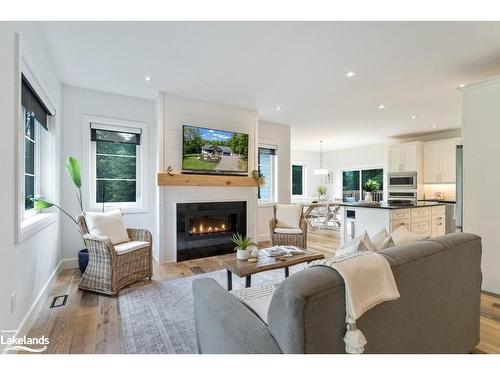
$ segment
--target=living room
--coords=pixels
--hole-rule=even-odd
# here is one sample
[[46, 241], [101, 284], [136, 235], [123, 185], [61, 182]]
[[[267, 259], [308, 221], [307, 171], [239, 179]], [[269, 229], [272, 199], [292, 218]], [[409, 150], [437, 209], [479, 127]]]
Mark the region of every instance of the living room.
[[90, 354], [433, 354], [500, 353], [500, 286], [496, 232], [499, 222], [494, 202], [498, 177], [494, 175], [500, 78], [499, 50], [500, 22], [361, 22], [254, 22], [86, 21], [18, 21], [14, 18], [0, 23], [3, 138], [0, 149], [2, 175], [6, 176], [0, 201], [6, 212], [1, 230], [0, 295], [1, 350], [5, 353]]

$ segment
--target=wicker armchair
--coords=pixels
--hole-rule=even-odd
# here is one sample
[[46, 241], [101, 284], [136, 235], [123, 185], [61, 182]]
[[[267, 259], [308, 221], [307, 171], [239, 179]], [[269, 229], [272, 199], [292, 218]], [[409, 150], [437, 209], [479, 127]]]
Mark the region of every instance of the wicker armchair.
[[270, 222], [270, 226], [271, 240], [272, 246], [283, 245], [287, 245], [296, 246], [302, 249], [307, 249], [307, 232], [308, 226], [303, 214], [301, 212], [300, 223], [300, 228], [302, 233], [298, 234], [282, 233], [276, 233], [275, 230], [277, 227], [276, 210], [276, 206], [274, 206], [274, 215]]
[[152, 237], [149, 231], [144, 229], [127, 229], [128, 235], [132, 241], [144, 241], [150, 244], [146, 246], [123, 254], [118, 254], [115, 250], [113, 243], [106, 236], [96, 236], [89, 234], [87, 225], [84, 216], [80, 215], [77, 220], [79, 225], [89, 252], [89, 262], [85, 271], [79, 284], [79, 288], [104, 294], [111, 295], [116, 295], [119, 290], [132, 283], [148, 278], [151, 280], [153, 274], [152, 251]]

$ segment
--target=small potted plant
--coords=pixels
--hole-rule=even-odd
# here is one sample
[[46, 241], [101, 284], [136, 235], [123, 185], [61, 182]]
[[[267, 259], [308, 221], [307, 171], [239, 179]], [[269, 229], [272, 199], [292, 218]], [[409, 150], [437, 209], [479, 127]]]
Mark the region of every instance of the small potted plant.
[[362, 189], [366, 191], [366, 193], [364, 201], [367, 202], [373, 202], [373, 192], [379, 191], [380, 187], [380, 183], [372, 179], [368, 179], [364, 184]]
[[236, 252], [236, 256], [238, 260], [247, 260], [251, 255], [252, 250], [257, 246], [250, 237], [246, 236], [244, 237], [239, 233], [235, 233], [232, 237], [232, 242], [236, 245], [235, 249], [237, 253]]
[[316, 190], [317, 190], [318, 194], [319, 194], [318, 201], [320, 201], [323, 196], [326, 195], [326, 194], [328, 190], [326, 186], [322, 185], [320, 186], [318, 186]]

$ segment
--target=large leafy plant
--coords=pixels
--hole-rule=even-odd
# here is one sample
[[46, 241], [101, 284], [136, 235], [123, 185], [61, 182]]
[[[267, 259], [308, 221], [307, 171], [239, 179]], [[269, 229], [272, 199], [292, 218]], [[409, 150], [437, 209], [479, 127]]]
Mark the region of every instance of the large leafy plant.
[[[81, 212], [83, 212], [82, 196], [81, 189], [81, 176], [79, 163], [77, 159], [71, 156], [69, 156], [66, 161], [65, 167], [68, 174], [76, 188], [76, 195], [80, 208]], [[59, 206], [54, 203], [47, 201], [40, 197], [32, 198], [32, 200], [36, 209], [45, 209], [55, 207], [65, 214], [68, 217], [77, 225], [78, 225], [77, 221], [65, 210]]]
[[257, 246], [255, 242], [253, 242], [252, 238], [251, 238], [247, 236], [243, 237], [240, 233], [233, 234], [232, 241], [236, 246], [236, 247], [242, 250], [245, 250], [249, 248], [247, 247], [253, 246]]
[[371, 179], [369, 179], [364, 183], [363, 188], [364, 190], [368, 192], [375, 192], [379, 190], [380, 188], [380, 184], [378, 181]]

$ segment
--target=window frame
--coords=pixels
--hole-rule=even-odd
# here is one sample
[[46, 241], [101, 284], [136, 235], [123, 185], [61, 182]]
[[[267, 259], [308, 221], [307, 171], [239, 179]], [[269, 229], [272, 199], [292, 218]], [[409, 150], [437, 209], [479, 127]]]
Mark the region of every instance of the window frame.
[[358, 171], [359, 173], [359, 191], [360, 199], [363, 199], [363, 191], [364, 193], [363, 184], [363, 171], [370, 170], [374, 170], [378, 169], [382, 170], [383, 182], [383, 187], [382, 192], [383, 196], [382, 200], [385, 200], [386, 194], [386, 175], [385, 170], [387, 169], [383, 166], [368, 166], [364, 167], [360, 167], [348, 168], [341, 169], [341, 184], [342, 200], [344, 192], [343, 177], [343, 172]]
[[[292, 162], [291, 165], [291, 195], [292, 199], [301, 199], [306, 197], [307, 196], [306, 187], [306, 167], [305, 163], [297, 162]], [[295, 166], [301, 166], [302, 168], [302, 194], [298, 195], [299, 194], [293, 194], [293, 167]]]
[[[26, 140], [28, 139], [34, 143], [34, 175], [33, 173], [34, 181], [34, 197], [40, 196], [41, 190], [40, 191], [41, 181], [40, 157], [41, 149], [40, 151], [41, 143], [41, 136], [40, 134], [42, 129], [40, 129], [41, 125], [35, 118], [34, 124], [34, 130], [35, 136], [32, 140], [26, 136], [23, 128], [23, 137], [24, 135], [23, 144], [23, 154], [25, 156], [26, 148]], [[26, 210], [24, 201], [26, 198], [26, 194], [25, 179], [27, 174], [26, 171], [26, 161], [24, 156], [22, 165], [23, 175], [23, 183], [21, 187], [22, 190], [23, 204], [22, 220], [25, 220], [36, 215], [40, 213], [40, 210], [34, 208]], [[21, 108], [23, 123], [25, 122], [25, 109], [21, 104]]]
[[[82, 181], [83, 188], [82, 192], [84, 197], [84, 209], [91, 211], [102, 211], [103, 207], [105, 209], [120, 208], [126, 213], [143, 213], [148, 212], [148, 180], [149, 172], [148, 157], [149, 149], [148, 124], [144, 123], [105, 117], [84, 115], [83, 117], [82, 130], [82, 148], [84, 155], [82, 163], [82, 175], [88, 175], [88, 186]], [[136, 202], [113, 202], [97, 203], [96, 174], [96, 142], [91, 140], [91, 128], [93, 123], [95, 128], [105, 130], [127, 132], [136, 132], [140, 131], [141, 137], [141, 144], [136, 146]]]
[[[278, 188], [277, 184], [278, 184], [277, 178], [278, 174], [278, 146], [269, 144], [258, 144], [257, 151], [257, 164], [260, 171], [260, 166], [259, 162], [260, 156], [260, 148], [269, 149], [273, 149], [275, 153], [271, 159], [271, 196], [269, 200], [262, 200], [262, 198], [258, 198], [258, 202], [259, 206], [268, 206], [276, 204], [278, 201]], [[268, 182], [266, 179], [266, 185]], [[258, 189], [260, 190], [260, 186]]]
[[[59, 213], [53, 208], [46, 209], [41, 211], [34, 208], [29, 210], [25, 210], [25, 129], [23, 108], [21, 100], [22, 92], [22, 76], [27, 80], [38, 97], [50, 114], [47, 118], [47, 129], [43, 139], [50, 138], [50, 142], [42, 141], [42, 127], [39, 123], [40, 130], [34, 135], [39, 146], [35, 152], [35, 174], [39, 176], [35, 185], [35, 196], [42, 193], [41, 189], [43, 177], [45, 198], [53, 202], [58, 202], [57, 165], [58, 160], [56, 146], [57, 141], [55, 123], [56, 123], [54, 102], [43, 84], [42, 77], [36, 69], [36, 61], [22, 42], [20, 35], [16, 33], [16, 71], [15, 75], [16, 115], [16, 157], [17, 183], [15, 200], [17, 205], [16, 216], [16, 243], [21, 243], [57, 220]], [[52, 172], [50, 176], [44, 175], [41, 169], [41, 147], [48, 144], [51, 146], [44, 153], [48, 153], [52, 156], [50, 163], [42, 163], [49, 166]]]

